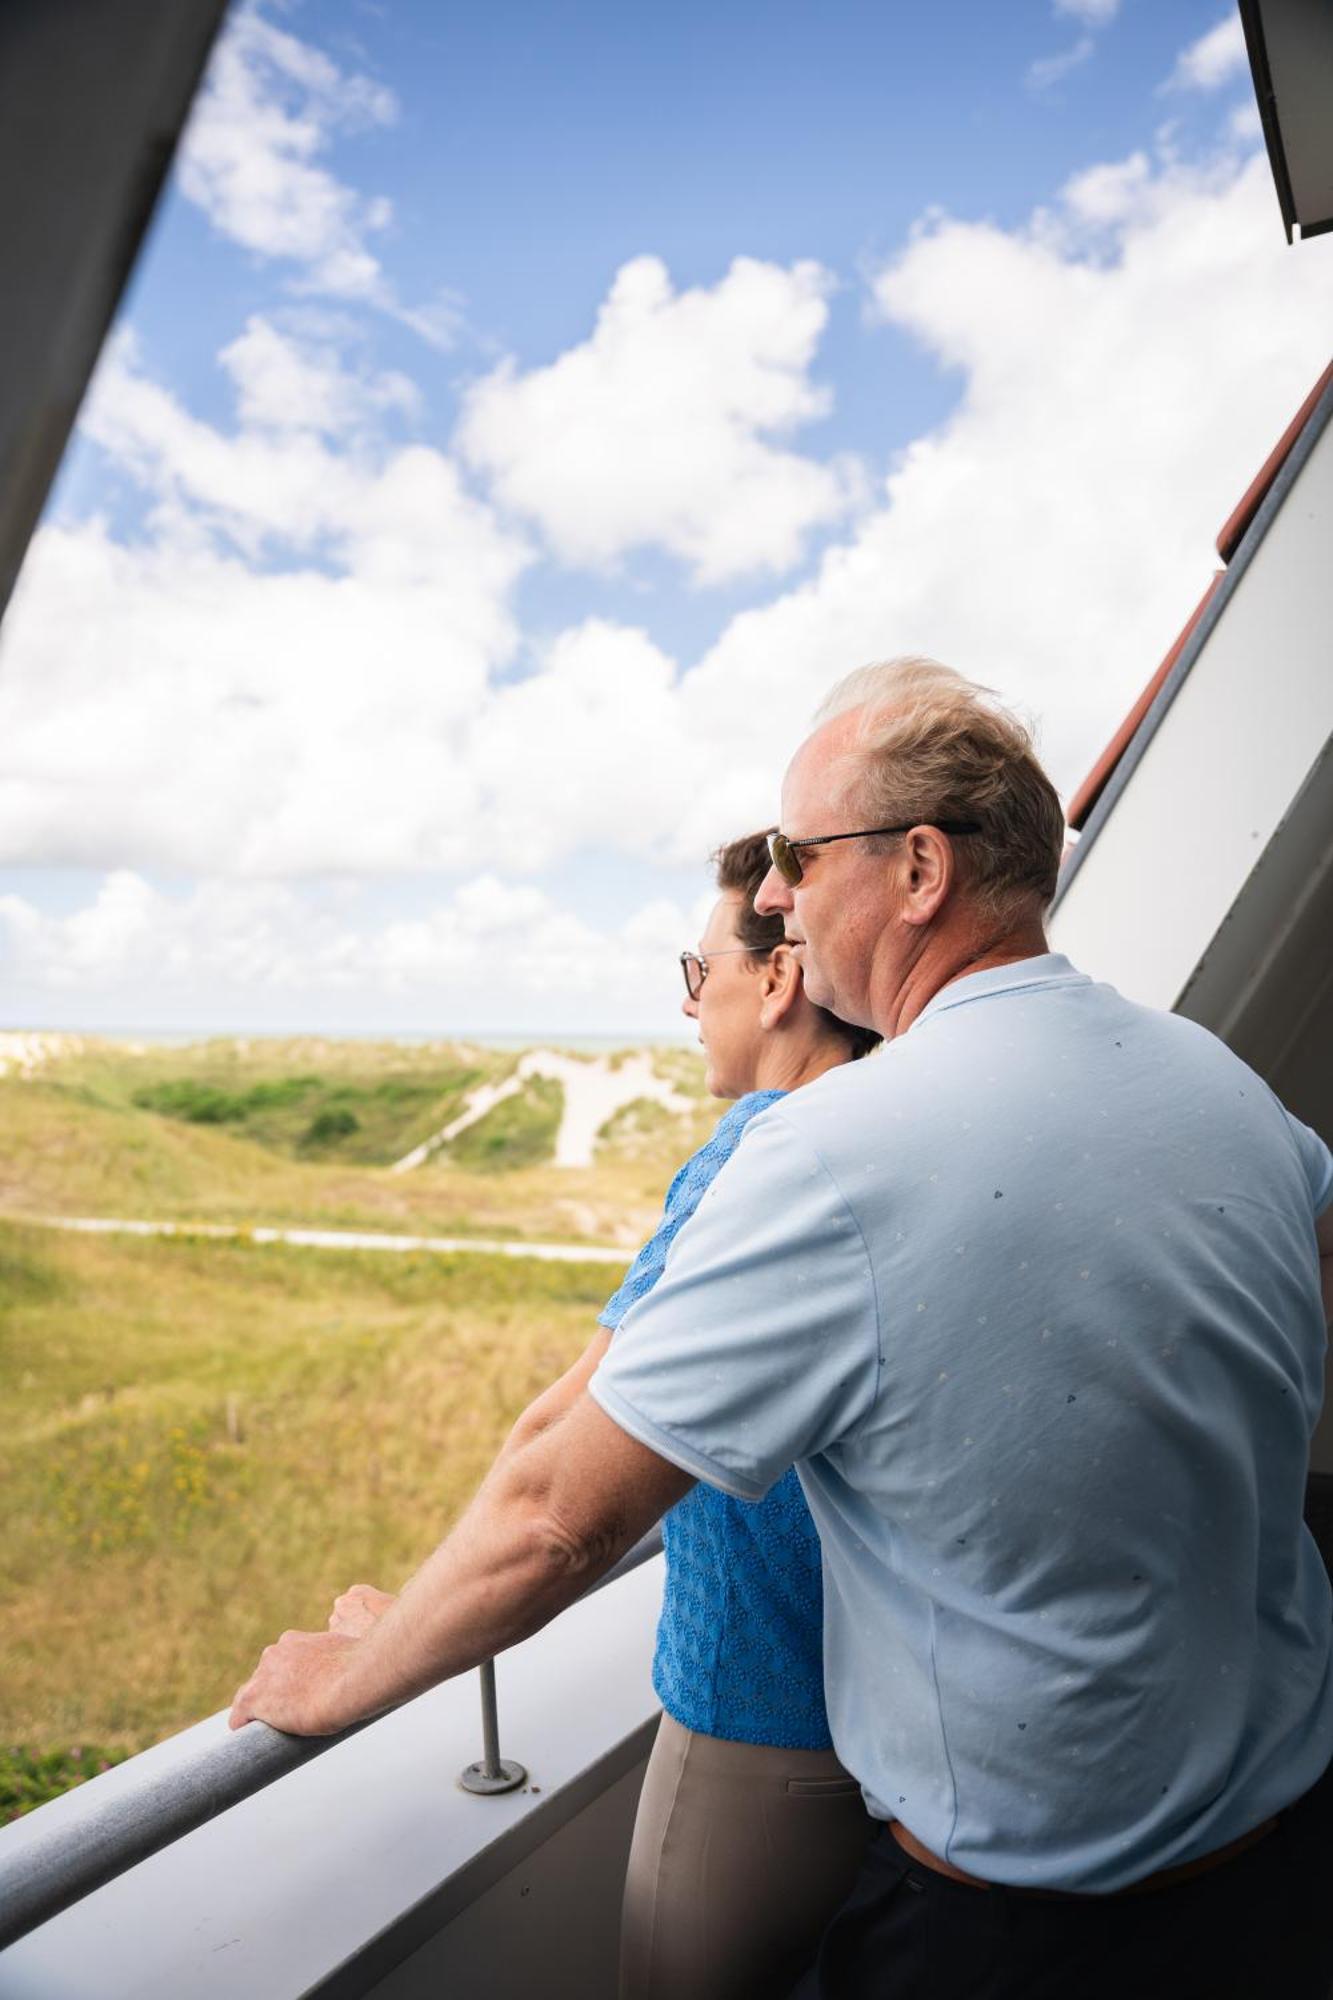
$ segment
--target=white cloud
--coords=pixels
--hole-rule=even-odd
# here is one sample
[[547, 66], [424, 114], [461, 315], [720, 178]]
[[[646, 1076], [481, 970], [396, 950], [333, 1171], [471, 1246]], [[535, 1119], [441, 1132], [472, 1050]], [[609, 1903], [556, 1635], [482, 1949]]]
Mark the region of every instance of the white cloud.
[[1119, 10], [1120, 0], [1053, 0], [1053, 13], [1057, 18], [1074, 19], [1084, 31], [1070, 46], [1049, 56], [1036, 59], [1029, 64], [1026, 76], [1027, 87], [1038, 93], [1052, 89], [1073, 72], [1087, 64], [1096, 52], [1096, 35], [1114, 20]]
[[368, 419], [377, 419], [388, 410], [414, 416], [420, 405], [420, 394], [410, 379], [396, 371], [362, 372], [347, 368], [343, 350], [344, 327], [331, 327], [326, 338], [301, 338], [282, 329], [270, 319], [257, 313], [248, 319], [244, 331], [221, 352], [219, 360], [236, 385], [239, 418], [243, 427], [346, 435]]
[[347, 298], [374, 299], [383, 294], [383, 273], [366, 240], [389, 223], [392, 208], [385, 199], [367, 200], [337, 179], [319, 160], [337, 131], [391, 122], [397, 113], [393, 94], [366, 77], [347, 76], [326, 56], [265, 20], [253, 7], [243, 7], [232, 19], [214, 51], [205, 86], [185, 134], [178, 169], [181, 192], [202, 208], [217, 229], [249, 250], [296, 265], [308, 289]]
[[553, 836], [563, 851], [613, 840], [622, 853], [652, 854], [698, 780], [676, 693], [676, 665], [642, 632], [593, 619], [557, 637], [534, 676], [496, 690], [474, 720], [461, 751], [499, 857], [510, 867], [538, 867], [550, 854]]
[[399, 304], [393, 308], [395, 317], [435, 348], [448, 349], [456, 344], [464, 331], [466, 320], [463, 298], [457, 293], [446, 288], [439, 291], [434, 298], [414, 306]]
[[1128, 220], [1152, 190], [1152, 169], [1146, 153], [1137, 152], [1124, 160], [1096, 165], [1072, 177], [1062, 192], [1063, 203], [1073, 221], [1093, 227], [1120, 224]]
[[1053, 55], [1031, 61], [1025, 77], [1030, 88], [1039, 92], [1052, 88], [1075, 70], [1087, 63], [1094, 53], [1095, 43], [1091, 35], [1084, 35], [1068, 48]]
[[610, 1028], [672, 1029], [676, 1024], [675, 954], [698, 930], [697, 916], [662, 898], [600, 927], [574, 915], [537, 887], [482, 875], [465, 882], [427, 915], [406, 920], [368, 914], [340, 898], [297, 893], [289, 885], [204, 880], [182, 894], [167, 894], [130, 870], [108, 873], [90, 901], [66, 915], [50, 915], [19, 895], [0, 896], [0, 958], [10, 990], [43, 997], [54, 1011], [94, 1020], [134, 1022], [149, 996], [155, 1022], [175, 1020], [181, 1007], [204, 1008], [214, 1022], [244, 1008], [248, 1018], [316, 1021], [348, 1005], [369, 1008], [380, 1018], [430, 1026]]
[[1216, 90], [1247, 70], [1248, 60], [1242, 24], [1238, 13], [1230, 12], [1217, 25], [1184, 49], [1179, 55], [1169, 83], [1170, 87], [1206, 91]]
[[257, 316], [220, 357], [236, 388], [239, 423], [230, 433], [196, 418], [142, 370], [132, 338], [113, 341], [95, 377], [82, 428], [159, 501], [159, 519], [179, 536], [190, 522], [225, 535], [248, 552], [271, 544], [299, 551], [322, 549], [355, 571], [447, 585], [467, 623], [495, 626], [494, 644], [502, 644], [493, 601], [510, 585], [524, 558], [522, 541], [499, 525], [490, 509], [466, 493], [454, 461], [421, 443], [389, 448], [378, 421], [387, 410], [412, 410], [417, 392], [400, 374], [351, 371], [332, 348], [302, 342]]
[[[7, 621], [0, 665], [0, 858], [233, 877], [243, 896], [285, 875], [497, 872], [551, 880], [575, 850], [699, 864], [711, 845], [773, 814], [782, 764], [832, 678], [863, 660], [909, 649], [933, 652], [1039, 712], [1056, 780], [1072, 790], [1172, 639], [1209, 575], [1212, 537], [1324, 362], [1333, 266], [1287, 255], [1263, 158], [1219, 159], [1205, 171], [1130, 157], [1077, 175], [1060, 202], [1019, 229], [935, 217], [876, 278], [876, 308], [958, 378], [950, 417], [903, 451], [856, 527], [825, 552], [809, 580], [730, 621], [700, 661], [683, 669], [645, 631], [585, 618], [547, 644], [527, 679], [507, 679], [519, 647], [510, 596], [526, 552], [511, 530], [467, 492], [449, 458], [421, 446], [389, 447], [374, 427], [374, 383], [343, 364], [331, 386], [321, 354], [288, 393], [310, 416], [303, 429], [276, 429], [260, 388], [273, 357], [299, 371], [300, 353], [253, 341], [231, 365], [254, 418], [230, 434], [200, 423], [122, 355], [98, 396], [94, 423], [120, 466], [135, 470], [158, 510], [147, 534], [126, 544], [97, 522], [43, 529]], [[364, 414], [360, 435], [334, 447], [320, 414], [349, 395]], [[393, 949], [430, 955], [434, 933], [408, 929]], [[558, 952], [555, 920], [539, 934]]]
[[948, 421], [907, 448], [889, 475], [881, 505], [822, 560], [817, 576], [765, 607], [740, 615], [680, 690], [689, 735], [725, 745], [731, 784], [752, 803], [821, 692], [852, 664], [898, 652], [929, 651], [1038, 713], [1052, 773], [1067, 793], [1077, 784], [1177, 632], [1214, 566], [1213, 537], [1326, 360], [1333, 265], [1287, 255], [1262, 157], [1195, 171], [1171, 165], [1146, 176], [1132, 160], [1071, 183], [1071, 202], [1016, 231], [945, 218], [931, 222], [878, 277], [879, 309], [960, 379], [959, 401]]
[[0, 896], [0, 924], [8, 946], [4, 957], [9, 973], [17, 978], [37, 974], [55, 987], [79, 987], [83, 982], [118, 976], [130, 967], [152, 927], [156, 898], [146, 882], [127, 871], [115, 871], [106, 878], [94, 901], [66, 916], [53, 919], [19, 896]]
[[537, 522], [554, 551], [567, 563], [604, 567], [637, 546], [660, 546], [682, 559], [705, 584], [763, 569], [786, 570], [801, 558], [808, 534], [844, 514], [854, 493], [848, 467], [815, 462], [771, 442], [826, 414], [830, 398], [807, 373], [828, 317], [829, 275], [813, 262], [784, 268], [741, 257], [715, 286], [675, 293], [663, 262], [645, 255], [620, 269], [589, 339], [548, 365], [523, 372], [507, 362], [471, 388], [464, 403], [457, 444], [471, 464], [486, 474], [503, 504]]
[[183, 137], [177, 168], [179, 190], [202, 210], [217, 231], [254, 255], [287, 265], [294, 291], [377, 308], [396, 317], [437, 348], [454, 346], [464, 323], [461, 300], [446, 288], [426, 303], [403, 304], [372, 245], [393, 223], [393, 205], [387, 197], [362, 195], [325, 163], [337, 138], [396, 122], [399, 107], [392, 91], [369, 76], [347, 72], [320, 50], [272, 24], [254, 2], [233, 13], [214, 51], [203, 87]]
[[[11, 858], [105, 866], [106, 862], [267, 875], [462, 866], [473, 787], [453, 756], [462, 732], [518, 641], [508, 598], [527, 556], [522, 541], [465, 491], [453, 462], [422, 444], [391, 448], [370, 429], [335, 449], [316, 429], [333, 406], [382, 393], [383, 377], [359, 384], [317, 358], [306, 380], [298, 347], [253, 339], [229, 360], [250, 414], [257, 397], [266, 424], [225, 433], [192, 417], [119, 349], [109, 357], [92, 396], [86, 427], [145, 488], [154, 507], [147, 533], [123, 542], [98, 521], [44, 527], [34, 542], [5, 624], [0, 690], [0, 850]], [[310, 418], [309, 428], [278, 430], [267, 423], [275, 354], [293, 403]]]
[[1249, 100], [1233, 106], [1228, 119], [1228, 134], [1235, 141], [1242, 144], [1252, 143], [1262, 139], [1262, 124], [1257, 104]]

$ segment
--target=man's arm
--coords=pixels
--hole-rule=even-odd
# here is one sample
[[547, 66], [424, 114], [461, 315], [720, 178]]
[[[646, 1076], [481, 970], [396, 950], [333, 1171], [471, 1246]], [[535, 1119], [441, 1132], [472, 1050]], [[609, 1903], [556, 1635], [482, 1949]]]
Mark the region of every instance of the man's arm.
[[599, 1327], [583, 1352], [567, 1371], [530, 1403], [517, 1420], [502, 1451], [509, 1453], [533, 1441], [553, 1424], [567, 1415], [587, 1385], [607, 1351], [612, 1336], [607, 1330]]
[[462, 1519], [365, 1637], [289, 1632], [267, 1650], [235, 1699], [230, 1720], [234, 1729], [257, 1717], [293, 1734], [328, 1734], [422, 1692], [538, 1630], [609, 1569], [694, 1483], [692, 1477], [621, 1431], [582, 1388], [561, 1412], [527, 1423], [563, 1385], [558, 1383], [525, 1414]]
[[1316, 1221], [1316, 1237], [1320, 1258], [1321, 1286], [1326, 1323], [1333, 1329], [1333, 1206], [1329, 1206]]
[[[600, 1327], [576, 1362], [532, 1402], [518, 1418], [500, 1453], [501, 1458], [528, 1444], [568, 1412], [588, 1383], [608, 1348], [611, 1335]], [[344, 1637], [362, 1638], [397, 1601], [396, 1596], [370, 1584], [356, 1583], [347, 1588], [336, 1600], [328, 1622], [329, 1630]]]

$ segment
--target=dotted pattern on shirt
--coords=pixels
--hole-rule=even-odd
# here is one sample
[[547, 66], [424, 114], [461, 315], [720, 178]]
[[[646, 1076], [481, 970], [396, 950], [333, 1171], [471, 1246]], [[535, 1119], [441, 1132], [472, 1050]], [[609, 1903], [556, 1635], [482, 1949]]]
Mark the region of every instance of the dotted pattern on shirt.
[[[686, 1728], [726, 1739], [787, 1748], [825, 1749], [831, 1746], [823, 1689], [821, 1560], [818, 1538], [794, 1469], [782, 1476], [762, 1502], [745, 1503], [700, 1484], [668, 1513], [663, 1522], [667, 1580], [653, 1668], [653, 1685], [667, 1712]], [[736, 1145], [750, 1119], [783, 1097], [781, 1092], [755, 1092], [738, 1101], [670, 1183], [660, 1227], [637, 1255], [624, 1280], [598, 1317], [613, 1332], [631, 1306], [657, 1284], [675, 1237]]]

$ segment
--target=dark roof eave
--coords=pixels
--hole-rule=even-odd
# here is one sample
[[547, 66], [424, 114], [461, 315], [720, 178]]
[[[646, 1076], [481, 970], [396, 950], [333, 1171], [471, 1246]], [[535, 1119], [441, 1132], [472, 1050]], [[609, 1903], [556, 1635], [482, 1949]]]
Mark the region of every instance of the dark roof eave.
[[1263, 28], [1259, 0], [1239, 0], [1239, 8], [1262, 129], [1288, 244], [1292, 244], [1296, 218], [1295, 204], [1277, 112], [1276, 98]]

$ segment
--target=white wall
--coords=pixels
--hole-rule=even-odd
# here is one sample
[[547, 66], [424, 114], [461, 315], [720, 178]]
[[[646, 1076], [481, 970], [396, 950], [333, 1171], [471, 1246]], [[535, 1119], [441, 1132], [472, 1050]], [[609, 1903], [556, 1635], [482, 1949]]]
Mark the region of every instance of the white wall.
[[1051, 921], [1052, 944], [1091, 975], [1109, 980], [1129, 996], [1159, 1007], [1173, 1008], [1333, 729], [1333, 428], [1329, 424], [1224, 607], [1221, 616], [1107, 819], [1088, 848]]

